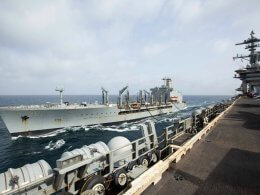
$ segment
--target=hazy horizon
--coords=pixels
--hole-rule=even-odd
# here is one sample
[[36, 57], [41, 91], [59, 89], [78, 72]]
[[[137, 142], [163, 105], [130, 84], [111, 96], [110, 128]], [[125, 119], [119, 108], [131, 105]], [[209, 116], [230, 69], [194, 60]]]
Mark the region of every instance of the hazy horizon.
[[[59, 96], [58, 94], [54, 95], [56, 94], [36, 94], [38, 95], [30, 94], [10, 94], [12, 95], [6, 94], [0, 94], [0, 96]], [[181, 94], [184, 96], [232, 96], [235, 94], [209, 94], [211, 95], [207, 94]], [[103, 96], [100, 94], [63, 94], [63, 96]], [[118, 96], [118, 94], [109, 94], [109, 96]], [[137, 95], [131, 94], [129, 95], [131, 96], [135, 96]]]

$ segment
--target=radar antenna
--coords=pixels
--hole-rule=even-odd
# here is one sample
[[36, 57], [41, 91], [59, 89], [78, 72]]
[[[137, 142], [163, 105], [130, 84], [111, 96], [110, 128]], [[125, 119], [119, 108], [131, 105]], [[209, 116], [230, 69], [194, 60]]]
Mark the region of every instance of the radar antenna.
[[56, 87], [55, 90], [56, 91], [60, 93], [60, 105], [64, 104], [63, 103], [63, 97], [62, 93], [64, 92], [64, 88], [62, 87]]
[[238, 55], [237, 53], [237, 56], [233, 57], [233, 60], [239, 59], [243, 60], [247, 60], [249, 61], [251, 66], [255, 63], [255, 52], [257, 47], [259, 47], [259, 44], [256, 43], [260, 42], [260, 39], [257, 38], [253, 35], [255, 34], [253, 30], [252, 30], [250, 34], [250, 37], [242, 42], [240, 43], [234, 44], [237, 45], [246, 45], [245, 48], [246, 50], [247, 48], [250, 52], [250, 54], [248, 55]]

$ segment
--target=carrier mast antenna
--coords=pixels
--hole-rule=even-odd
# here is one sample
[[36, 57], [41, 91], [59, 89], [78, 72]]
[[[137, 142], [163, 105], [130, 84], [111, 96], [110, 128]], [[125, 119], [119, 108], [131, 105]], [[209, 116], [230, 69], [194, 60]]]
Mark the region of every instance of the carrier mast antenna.
[[255, 52], [257, 47], [259, 47], [259, 44], [256, 43], [260, 42], [260, 39], [257, 38], [253, 35], [255, 34], [253, 30], [252, 30], [250, 34], [250, 37], [242, 42], [240, 43], [234, 44], [237, 45], [246, 45], [245, 48], [246, 50], [247, 48], [250, 52], [250, 54], [248, 55], [238, 55], [237, 53], [237, 56], [233, 57], [233, 60], [240, 59], [248, 60], [249, 61], [251, 66], [255, 63], [255, 59], [254, 61], [255, 56]]

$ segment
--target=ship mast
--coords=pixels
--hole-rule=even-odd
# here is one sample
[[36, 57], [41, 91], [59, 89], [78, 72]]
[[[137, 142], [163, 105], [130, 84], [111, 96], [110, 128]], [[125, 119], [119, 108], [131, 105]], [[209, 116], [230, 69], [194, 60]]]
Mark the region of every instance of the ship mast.
[[257, 47], [260, 47], [258, 46], [260, 45], [255, 43], [260, 42], [260, 39], [257, 38], [253, 35], [255, 34], [254, 31], [251, 31], [250, 35], [250, 39], [249, 37], [248, 39], [243, 41], [243, 42], [235, 44], [236, 45], [246, 45], [245, 49], [247, 49], [251, 52], [250, 53], [249, 55], [240, 55], [240, 57], [237, 53], [237, 56], [233, 57], [233, 60], [240, 59], [244, 59], [249, 61], [250, 62], [250, 66], [254, 65], [256, 60], [255, 59], [255, 52]]

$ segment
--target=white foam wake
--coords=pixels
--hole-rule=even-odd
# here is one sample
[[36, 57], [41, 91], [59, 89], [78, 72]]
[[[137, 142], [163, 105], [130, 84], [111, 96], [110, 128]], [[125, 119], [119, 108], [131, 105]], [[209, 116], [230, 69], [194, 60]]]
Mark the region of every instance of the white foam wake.
[[50, 133], [40, 135], [36, 136], [26, 136], [29, 138], [35, 139], [40, 138], [53, 137], [61, 133], [63, 133], [67, 131], [64, 129], [60, 129], [55, 131], [54, 131]]
[[61, 139], [59, 140], [58, 140], [55, 142], [50, 141], [48, 145], [46, 147], [45, 145], [45, 149], [50, 151], [61, 148], [65, 143], [66, 142], [62, 139]]
[[150, 121], [152, 121], [152, 119], [144, 119], [146, 120], [142, 120], [135, 122], [130, 122], [132, 123], [126, 122], [125, 122], [119, 125], [105, 126], [100, 125], [102, 124], [93, 125], [89, 125], [77, 127], [68, 127], [61, 129], [56, 130], [49, 133], [39, 135], [35, 136], [22, 136], [20, 135], [16, 137], [13, 137], [10, 139], [15, 140], [16, 140], [20, 138], [26, 138], [35, 139], [51, 137], [57, 136], [59, 134], [66, 132], [71, 131], [75, 132], [81, 130], [88, 131], [91, 129], [109, 131], [114, 131], [119, 132], [132, 131], [139, 130], [139, 124]]
[[112, 127], [114, 128], [110, 127], [104, 127], [99, 130], [108, 131], [112, 131], [121, 132], [132, 131], [136, 131], [140, 129], [138, 126], [139, 125], [133, 125], [131, 126], [122, 128]]
[[20, 135], [16, 137], [13, 137], [10, 139], [15, 140], [16, 140], [20, 138], [25, 138], [36, 139], [49, 137], [53, 137], [61, 133], [67, 132], [66, 131], [66, 129], [58, 129], [58, 130], [48, 133], [35, 136], [29, 136], [31, 135], [27, 136], [22, 136]]
[[23, 137], [23, 136], [20, 135], [16, 137], [14, 136], [11, 137], [12, 140], [16, 140]]

